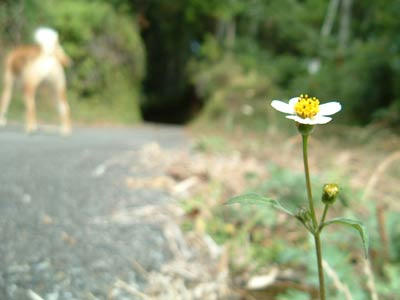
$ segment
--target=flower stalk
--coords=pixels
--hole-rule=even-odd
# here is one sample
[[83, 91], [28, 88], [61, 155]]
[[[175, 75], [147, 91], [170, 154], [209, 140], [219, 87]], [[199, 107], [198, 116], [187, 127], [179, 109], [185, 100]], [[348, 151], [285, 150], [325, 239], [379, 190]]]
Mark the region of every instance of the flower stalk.
[[322, 229], [322, 224], [324, 223], [328, 209], [329, 209], [329, 204], [325, 204], [324, 210], [323, 212], [319, 226], [319, 231], [323, 230]]
[[326, 299], [325, 294], [325, 286], [323, 269], [322, 262], [322, 251], [320, 237], [320, 233], [319, 231], [315, 233], [314, 234], [314, 238], [316, 250], [317, 258], [318, 269], [319, 281], [320, 300], [324, 300]]
[[[313, 201], [312, 194], [311, 183], [309, 171], [308, 158], [308, 140], [309, 134], [302, 134], [303, 150], [303, 158], [305, 175], [307, 195], [309, 206], [309, 208], [313, 224], [313, 230], [311, 231], [312, 235], [313, 233], [316, 250], [318, 271], [319, 278], [319, 282], [320, 300], [326, 300], [325, 293], [325, 289], [324, 276], [322, 262], [322, 250], [320, 238], [320, 225], [317, 220]], [[328, 205], [326, 205], [323, 216], [321, 220], [321, 225], [327, 213]]]
[[306, 183], [307, 196], [313, 225], [313, 227], [315, 230], [318, 226], [313, 202], [311, 184], [308, 161], [308, 139], [309, 135], [302, 135], [303, 147], [303, 158], [305, 175]]

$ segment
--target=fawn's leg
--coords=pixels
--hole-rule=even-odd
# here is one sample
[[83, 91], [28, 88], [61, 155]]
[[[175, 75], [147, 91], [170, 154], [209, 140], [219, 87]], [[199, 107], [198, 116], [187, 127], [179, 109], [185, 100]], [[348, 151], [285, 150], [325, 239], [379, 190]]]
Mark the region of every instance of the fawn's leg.
[[56, 64], [52, 70], [50, 80], [54, 83], [56, 93], [58, 110], [60, 115], [61, 126], [60, 131], [62, 135], [68, 135], [71, 133], [71, 129], [70, 110], [66, 95], [66, 83], [65, 74], [61, 64]]
[[69, 107], [66, 96], [66, 91], [65, 86], [64, 88], [57, 91], [57, 94], [58, 108], [60, 116], [61, 124], [61, 128], [60, 130], [62, 135], [68, 135], [72, 132], [71, 131], [70, 108]]
[[12, 74], [11, 70], [7, 69], [4, 75], [3, 92], [1, 97], [0, 118], [0, 126], [5, 126], [7, 122], [6, 117], [6, 116], [11, 98], [12, 92], [13, 83], [14, 79], [14, 75]]
[[26, 115], [25, 128], [27, 133], [30, 133], [36, 130], [37, 130], [36, 110], [35, 105], [35, 94], [38, 83], [34, 82], [25, 82], [24, 85], [24, 96], [26, 111]]

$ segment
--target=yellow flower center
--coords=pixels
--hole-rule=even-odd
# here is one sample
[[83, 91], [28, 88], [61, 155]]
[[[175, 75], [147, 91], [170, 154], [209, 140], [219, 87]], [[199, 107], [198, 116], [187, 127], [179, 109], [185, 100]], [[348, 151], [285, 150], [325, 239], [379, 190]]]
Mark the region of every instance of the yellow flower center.
[[305, 95], [301, 94], [297, 103], [296, 104], [294, 108], [297, 115], [302, 118], [311, 118], [315, 116], [319, 111], [319, 99], [315, 97], [309, 97], [306, 93]]
[[323, 192], [327, 194], [330, 197], [336, 197], [339, 192], [339, 186], [336, 184], [325, 184], [323, 187]]

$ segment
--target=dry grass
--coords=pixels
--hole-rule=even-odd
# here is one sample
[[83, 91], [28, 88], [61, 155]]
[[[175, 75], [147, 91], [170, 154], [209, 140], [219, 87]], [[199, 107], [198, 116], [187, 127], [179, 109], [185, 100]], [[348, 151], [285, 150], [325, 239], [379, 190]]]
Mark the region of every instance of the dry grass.
[[[243, 192], [249, 185], [245, 174], [255, 174], [259, 181], [268, 180], [270, 175], [264, 166], [269, 162], [291, 170], [302, 171], [301, 140], [294, 131], [293, 135], [283, 134], [276, 129], [271, 129], [263, 135], [237, 131], [233, 136], [202, 130], [201, 137], [219, 136], [222, 146], [216, 149], [203, 147], [202, 151], [184, 150], [166, 150], [154, 143], [145, 146], [135, 154], [145, 167], [158, 171], [156, 176], [141, 178], [131, 176], [126, 179], [126, 185], [133, 189], [142, 188], [162, 189], [177, 199], [199, 197], [203, 200], [184, 213], [178, 203], [168, 207], [146, 207], [139, 211], [124, 211], [113, 215], [113, 222], [127, 222], [141, 217], [164, 223], [164, 234], [175, 257], [159, 271], [144, 274], [149, 283], [148, 290], [138, 291], [122, 282], [116, 282], [115, 288], [130, 292], [144, 299], [233, 299], [238, 296], [244, 299], [260, 299], [253, 292], [244, 294], [242, 289], [233, 292], [229, 263], [229, 249], [217, 245], [206, 232], [206, 224], [214, 218], [212, 214], [213, 208], [221, 205], [231, 196]], [[364, 194], [348, 200], [370, 202], [379, 199], [379, 203], [385, 203], [385, 209], [400, 210], [396, 197], [400, 192], [398, 181], [400, 174], [399, 148], [400, 138], [389, 131], [373, 127], [364, 129], [350, 128], [339, 128], [334, 130], [329, 128], [318, 128], [310, 142], [310, 166], [314, 176], [339, 183], [344, 182], [355, 190], [365, 190]], [[241, 275], [239, 286], [247, 290], [252, 283], [263, 284], [264, 288], [273, 286], [276, 291], [269, 294], [270, 299], [274, 299], [274, 295], [289, 288], [297, 289], [315, 295], [315, 289], [297, 282], [302, 277], [293, 270], [278, 270], [270, 277], [272, 269], [258, 270], [248, 265], [248, 270]], [[351, 299], [348, 289], [341, 281], [333, 269], [329, 268], [328, 272], [335, 282], [337, 289], [345, 292], [347, 299]], [[178, 225], [185, 220], [190, 220], [193, 224], [193, 230], [184, 233]], [[362, 205], [350, 205], [356, 209], [356, 213], [367, 217], [370, 212]], [[283, 233], [287, 239], [296, 241], [300, 235], [289, 230]], [[368, 287], [372, 296], [376, 295], [373, 280], [370, 272]], [[286, 216], [279, 216], [278, 223], [287, 223]], [[213, 186], [216, 182], [219, 186], [218, 193]], [[234, 257], [236, 262], [243, 259], [239, 256]], [[262, 234], [271, 234], [265, 229]], [[279, 278], [286, 278], [283, 282], [279, 282]], [[201, 135], [195, 132], [196, 139]], [[236, 229], [232, 226], [232, 235]], [[237, 277], [234, 286], [238, 286]], [[290, 278], [298, 278], [292, 282]]]
[[[327, 177], [345, 181], [354, 189], [365, 191], [360, 201], [378, 201], [386, 204], [396, 211], [400, 211], [400, 205], [397, 198], [400, 193], [400, 186], [398, 182], [400, 175], [400, 137], [394, 132], [384, 128], [372, 126], [366, 128], [348, 127], [332, 127], [321, 127], [316, 129], [310, 140], [309, 158], [311, 171], [314, 174], [323, 178]], [[235, 138], [226, 138], [232, 142], [232, 148], [237, 149], [243, 156], [256, 158], [261, 163], [271, 162], [285, 168], [302, 172], [303, 168], [301, 149], [301, 138], [293, 129], [293, 134], [283, 133], [276, 128], [271, 128], [264, 135], [256, 134], [250, 135], [244, 132], [235, 133]]]

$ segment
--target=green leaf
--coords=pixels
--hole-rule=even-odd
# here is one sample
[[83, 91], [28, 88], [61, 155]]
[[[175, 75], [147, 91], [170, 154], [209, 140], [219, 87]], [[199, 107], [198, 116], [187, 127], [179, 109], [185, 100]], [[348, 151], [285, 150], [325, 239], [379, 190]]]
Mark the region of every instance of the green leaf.
[[271, 206], [292, 216], [294, 215], [291, 212], [285, 208], [276, 200], [269, 198], [261, 196], [255, 193], [248, 193], [250, 194], [246, 194], [234, 197], [228, 200], [229, 201], [225, 204], [234, 204], [238, 203], [244, 205], [250, 205], [267, 206]]
[[336, 223], [352, 227], [358, 231], [361, 237], [364, 251], [366, 259], [367, 257], [368, 259], [368, 249], [369, 239], [368, 234], [365, 227], [362, 223], [361, 221], [344, 218], [336, 218], [331, 220], [330, 220], [323, 223], [322, 227], [324, 227], [328, 225]]

